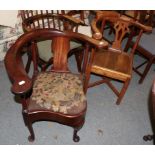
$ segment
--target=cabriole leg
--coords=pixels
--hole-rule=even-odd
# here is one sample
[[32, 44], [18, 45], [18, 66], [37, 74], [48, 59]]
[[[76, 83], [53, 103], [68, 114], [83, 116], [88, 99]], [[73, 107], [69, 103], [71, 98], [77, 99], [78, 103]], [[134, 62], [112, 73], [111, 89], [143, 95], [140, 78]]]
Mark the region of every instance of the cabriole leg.
[[74, 128], [73, 139], [74, 142], [79, 142], [80, 140], [80, 138], [77, 134], [77, 133], [79, 129], [78, 128]]
[[79, 142], [80, 140], [80, 138], [77, 134], [78, 131], [82, 128], [85, 121], [86, 120], [82, 120], [82, 122], [81, 122], [77, 125], [72, 128], [74, 128], [73, 137], [73, 141], [75, 142]]
[[30, 133], [30, 135], [28, 137], [29, 142], [33, 142], [35, 139], [34, 131], [33, 130], [32, 123], [28, 117], [28, 114], [24, 112], [23, 111], [23, 116], [26, 127], [27, 126]]

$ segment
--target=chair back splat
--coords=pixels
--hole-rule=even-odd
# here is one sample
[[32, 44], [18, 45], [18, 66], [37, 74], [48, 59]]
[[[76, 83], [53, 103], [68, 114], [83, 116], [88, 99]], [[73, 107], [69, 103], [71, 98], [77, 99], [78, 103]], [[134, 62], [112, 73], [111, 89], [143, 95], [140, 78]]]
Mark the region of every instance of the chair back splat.
[[[54, 55], [53, 70], [59, 71], [59, 70], [63, 71], [67, 71], [68, 70], [67, 61], [67, 56], [70, 48], [69, 39], [70, 38], [59, 37], [57, 37], [53, 39], [52, 48], [53, 46]], [[59, 46], [60, 43], [63, 46]]]
[[[86, 25], [83, 23], [85, 22], [80, 19], [75, 18], [70, 15], [74, 15], [77, 13], [81, 16], [83, 12], [84, 11], [70, 11], [67, 13], [66, 11], [62, 10], [21, 10], [22, 23], [23, 29], [25, 33], [35, 29], [46, 29], [51, 28], [63, 31], [67, 30], [68, 31], [77, 32], [79, 24], [80, 25]], [[41, 40], [35, 43], [38, 49], [38, 64], [40, 68], [44, 71], [51, 65], [53, 64], [53, 51], [50, 51], [50, 46], [52, 45], [52, 41], [48, 40], [44, 41]], [[82, 46], [82, 45], [72, 41], [71, 44], [71, 50], [70, 55], [74, 54], [77, 61], [77, 64], [79, 72], [81, 71], [80, 64], [80, 63], [78, 60], [79, 55], [76, 54], [80, 52], [74, 52], [78, 50], [77, 49], [81, 50]], [[26, 65], [26, 71], [29, 72], [30, 66], [32, 61], [32, 57], [30, 53], [28, 53], [28, 61]], [[29, 49], [30, 43], [27, 46]], [[48, 50], [48, 52], [45, 51]]]

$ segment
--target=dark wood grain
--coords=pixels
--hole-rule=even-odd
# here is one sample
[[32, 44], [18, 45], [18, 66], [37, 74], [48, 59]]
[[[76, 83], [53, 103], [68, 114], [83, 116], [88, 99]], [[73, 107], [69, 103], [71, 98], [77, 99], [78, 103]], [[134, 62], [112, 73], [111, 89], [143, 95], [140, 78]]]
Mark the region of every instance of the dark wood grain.
[[[15, 95], [19, 95], [21, 97], [22, 111], [23, 116], [25, 124], [28, 128], [31, 135], [28, 137], [29, 141], [34, 141], [35, 135], [32, 127], [32, 123], [36, 121], [45, 120], [55, 121], [56, 122], [73, 127], [74, 129], [73, 136], [73, 140], [77, 143], [80, 139], [77, 134], [78, 130], [82, 127], [85, 121], [86, 107], [78, 113], [74, 114], [65, 114], [60, 112], [56, 112], [46, 109], [46, 110], [41, 107], [33, 108], [35, 107], [33, 102], [31, 102], [31, 97], [34, 81], [35, 83], [36, 78], [39, 73], [38, 66], [38, 58], [36, 44], [37, 40], [47, 40], [52, 39], [53, 43], [51, 47], [54, 54], [53, 59], [54, 64], [51, 70], [51, 74], [58, 73], [62, 74], [71, 72], [69, 70], [67, 58], [70, 49], [69, 45], [71, 40], [73, 40], [87, 45], [87, 49], [98, 48], [107, 48], [108, 43], [104, 41], [98, 41], [78, 33], [65, 31], [63, 32], [57, 30], [51, 29], [36, 29], [22, 35], [9, 50], [6, 55], [5, 59], [5, 63], [6, 69], [10, 78], [12, 82], [12, 86], [11, 90]], [[31, 79], [25, 70], [22, 60], [22, 49], [28, 42], [32, 42], [31, 47], [33, 66], [33, 75]], [[84, 73], [79, 75], [84, 81]], [[88, 56], [87, 54], [83, 56]], [[41, 72], [44, 73], [46, 72]]]

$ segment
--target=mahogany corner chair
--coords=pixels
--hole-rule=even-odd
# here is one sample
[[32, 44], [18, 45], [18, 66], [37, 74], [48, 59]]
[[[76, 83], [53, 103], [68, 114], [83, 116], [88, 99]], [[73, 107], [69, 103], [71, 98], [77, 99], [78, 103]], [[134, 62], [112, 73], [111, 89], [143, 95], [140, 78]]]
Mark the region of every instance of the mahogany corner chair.
[[[100, 47], [102, 48], [107, 46], [107, 42], [99, 41], [81, 34], [73, 32], [64, 31], [64, 32], [52, 29], [36, 29], [38, 30], [33, 30], [22, 35], [9, 50], [6, 55], [5, 60], [5, 66], [12, 83], [11, 91], [16, 95], [21, 96], [22, 112], [25, 123], [29, 130], [30, 134], [28, 138], [29, 141], [34, 141], [35, 135], [32, 127], [32, 123], [36, 121], [47, 120], [54, 121], [66, 125], [70, 126], [74, 128], [73, 140], [77, 143], [80, 139], [77, 134], [78, 130], [83, 126], [85, 119], [86, 109], [87, 107], [86, 98], [84, 94], [83, 87], [84, 74], [75, 74], [70, 72], [68, 65], [67, 60], [70, 49], [70, 42], [73, 40], [84, 45], [86, 53], [90, 50], [96, 47]], [[52, 40], [52, 44], [51, 48], [53, 52], [53, 64], [50, 71], [39, 71], [38, 66], [38, 52], [36, 42], [46, 40]], [[29, 76], [24, 67], [22, 57], [22, 49], [25, 45], [31, 43], [31, 51], [33, 66], [33, 76], [31, 77]]]
[[[78, 32], [78, 26], [81, 25], [85, 25], [84, 21], [79, 18], [82, 18], [83, 20], [83, 11], [70, 11], [67, 13], [63, 10], [21, 10], [22, 24], [23, 29], [25, 33], [30, 31], [34, 29], [41, 29], [51, 28], [56, 29], [62, 31], [66, 30], [76, 32]], [[43, 41], [37, 42], [39, 57], [39, 62], [38, 64], [42, 70], [46, 70], [52, 63], [53, 55], [52, 51], [49, 50], [52, 43], [50, 40], [45, 40], [47, 41]], [[75, 43], [77, 42], [72, 41], [71, 44], [71, 48], [70, 55], [74, 54], [77, 64], [78, 70], [80, 73], [81, 69], [82, 57], [80, 54], [76, 54], [80, 52], [76, 52], [83, 49], [82, 48], [81, 44]], [[32, 60], [31, 56], [29, 53], [28, 61], [26, 67], [27, 72], [29, 72], [30, 67]], [[79, 17], [77, 18], [71, 17], [74, 15], [78, 15]], [[48, 50], [48, 52], [45, 51]]]
[[[100, 84], [105, 83], [109, 86], [116, 95], [118, 97], [116, 103], [116, 104], [120, 104], [121, 101], [123, 97], [124, 96], [129, 84], [132, 77], [132, 69], [134, 53], [142, 34], [143, 34], [143, 31], [151, 31], [151, 28], [143, 25], [138, 22], [133, 20], [133, 19], [123, 16], [120, 14], [116, 12], [112, 11], [97, 11], [96, 16], [96, 18], [92, 21], [91, 26], [92, 24], [93, 36], [94, 38], [100, 40], [107, 37], [104, 36], [104, 30], [107, 25], [108, 24], [112, 30], [114, 37], [110, 39], [112, 39], [108, 49], [100, 49], [95, 51], [91, 53], [91, 60], [88, 64], [86, 68], [86, 74], [85, 93], [89, 87], [92, 87]], [[139, 29], [136, 41], [132, 47], [130, 52], [128, 53], [124, 51], [123, 52], [122, 45], [123, 39], [131, 32], [133, 27], [137, 27]], [[91, 73], [96, 75], [101, 76], [102, 80], [91, 83], [89, 82]], [[117, 81], [123, 83], [123, 86], [121, 90], [117, 89], [111, 82], [112, 81]]]

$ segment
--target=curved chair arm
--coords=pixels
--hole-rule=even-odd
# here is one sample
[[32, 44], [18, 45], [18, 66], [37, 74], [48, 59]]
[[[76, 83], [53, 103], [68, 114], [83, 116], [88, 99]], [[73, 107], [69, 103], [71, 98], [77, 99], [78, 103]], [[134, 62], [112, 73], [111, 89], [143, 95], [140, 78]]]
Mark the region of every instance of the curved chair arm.
[[[22, 53], [17, 53], [17, 48], [15, 48], [15, 44], [16, 45], [15, 43], [9, 50], [6, 55], [5, 60], [5, 66], [8, 73], [9, 77], [13, 83], [12, 87], [11, 88], [12, 92], [16, 94], [22, 95], [28, 92], [32, 87], [32, 82], [30, 78], [28, 76], [24, 68], [20, 55]], [[18, 45], [18, 42], [17, 43]]]
[[85, 26], [87, 24], [83, 23], [85, 22], [80, 19], [78, 19], [68, 15], [61, 15], [64, 17], [72, 22], [73, 22], [79, 25], [84, 25]]
[[[104, 18], [107, 19], [108, 17], [105, 18], [105, 17], [106, 15], [110, 17], [109, 19], [112, 20], [121, 20], [129, 22], [130, 24], [135, 26], [144, 31], [145, 32], [150, 32], [152, 31], [152, 27], [148, 26], [145, 25], [140, 23], [141, 22], [136, 21], [133, 19], [129, 17], [123, 15], [119, 15], [119, 14], [112, 11], [110, 15], [110, 11], [107, 11], [107, 12], [104, 16], [104, 13], [101, 11], [97, 13], [96, 19], [93, 20], [91, 24], [92, 30], [94, 32], [93, 34], [93, 38], [97, 39], [98, 40], [102, 39], [102, 35], [101, 31], [97, 28], [97, 24], [99, 20], [100, 22], [103, 18], [104, 21]], [[111, 15], [112, 17], [109, 16]]]
[[[78, 19], [75, 18], [68, 15], [57, 14], [47, 13], [49, 14], [44, 14], [40, 15], [40, 14], [32, 16], [31, 16], [28, 18], [24, 19], [23, 23], [22, 21], [23, 30], [27, 32], [33, 29], [30, 27], [30, 23], [31, 24], [37, 21], [38, 20], [42, 20], [43, 22], [45, 18], [46, 19], [50, 19], [54, 20], [54, 18], [56, 19], [63, 20], [61, 21], [65, 20], [76, 26], [81, 25], [85, 25], [85, 24], [82, 20]], [[56, 28], [54, 27], [47, 27], [50, 28]], [[39, 26], [35, 28], [40, 28], [40, 26]], [[45, 24], [44, 22], [42, 23]]]
[[129, 21], [130, 23], [134, 25], [140, 29], [141, 29], [146, 32], [151, 32], [152, 31], [152, 27], [150, 26], [145, 25], [140, 23], [138, 20], [134, 20], [133, 18], [128, 17], [124, 15], [123, 15], [119, 18], [125, 21]]
[[93, 35], [92, 35], [94, 39], [100, 40], [101, 38], [102, 40], [102, 34], [100, 30], [98, 29], [96, 25], [97, 25], [98, 20], [96, 19], [94, 19], [91, 24], [92, 29], [93, 33]]
[[131, 22], [131, 24], [135, 24], [135, 26], [139, 27], [139, 28], [144, 30], [142, 31], [151, 32], [152, 31], [152, 27], [151, 26], [147, 26], [143, 24], [141, 24], [138, 20], [134, 20], [134, 19], [125, 15], [121, 15], [121, 14], [115, 11], [99, 11], [95, 12], [97, 13], [97, 19], [99, 20], [104, 17], [108, 18], [107, 17], [109, 16], [111, 18], [116, 18], [121, 17], [119, 18], [125, 21]]
[[22, 54], [22, 48], [26, 43], [31, 42], [35, 40], [36, 41], [42, 39], [42, 40], [51, 39], [55, 37], [65, 37], [72, 38], [80, 42], [84, 42], [96, 47], [100, 48], [104, 48], [108, 47], [108, 43], [105, 41], [99, 41], [82, 34], [73, 32], [64, 31], [64, 32], [52, 29], [35, 29], [31, 31], [24, 34], [19, 38], [18, 38], [16, 42], [10, 49], [7, 53], [5, 59], [5, 63], [6, 69], [11, 80], [12, 80], [13, 84], [12, 88], [12, 92], [16, 94], [21, 94], [21, 95], [28, 92], [30, 90], [31, 90], [33, 82], [32, 81], [28, 76], [23, 65], [21, 56]]
[[74, 36], [78, 39], [82, 39], [81, 40], [86, 42], [96, 47], [97, 48], [107, 48], [109, 44], [107, 41], [103, 40], [101, 40], [99, 41], [90, 37], [80, 33], [76, 33], [76, 34], [73, 32], [69, 32], [69, 33], [66, 31], [70, 36]]
[[114, 11], [95, 11], [96, 15], [96, 19], [95, 17], [91, 24], [92, 29], [93, 33], [93, 38], [97, 39], [98, 40], [102, 39], [102, 35], [101, 31], [96, 27], [98, 26], [96, 26], [98, 21], [102, 20], [103, 18], [107, 19], [109, 16], [112, 20], [113, 17], [114, 19], [119, 17], [120, 15], [118, 12]]
[[143, 31], [148, 32], [152, 32], [152, 27], [151, 26], [147, 26], [143, 24], [139, 23], [141, 22], [136, 21], [135, 24], [135, 25], [141, 29], [143, 29]]
[[68, 15], [72, 17], [76, 17], [75, 18], [80, 20], [86, 25], [88, 24], [85, 24], [85, 11], [83, 10], [68, 10], [70, 11], [65, 14]]

